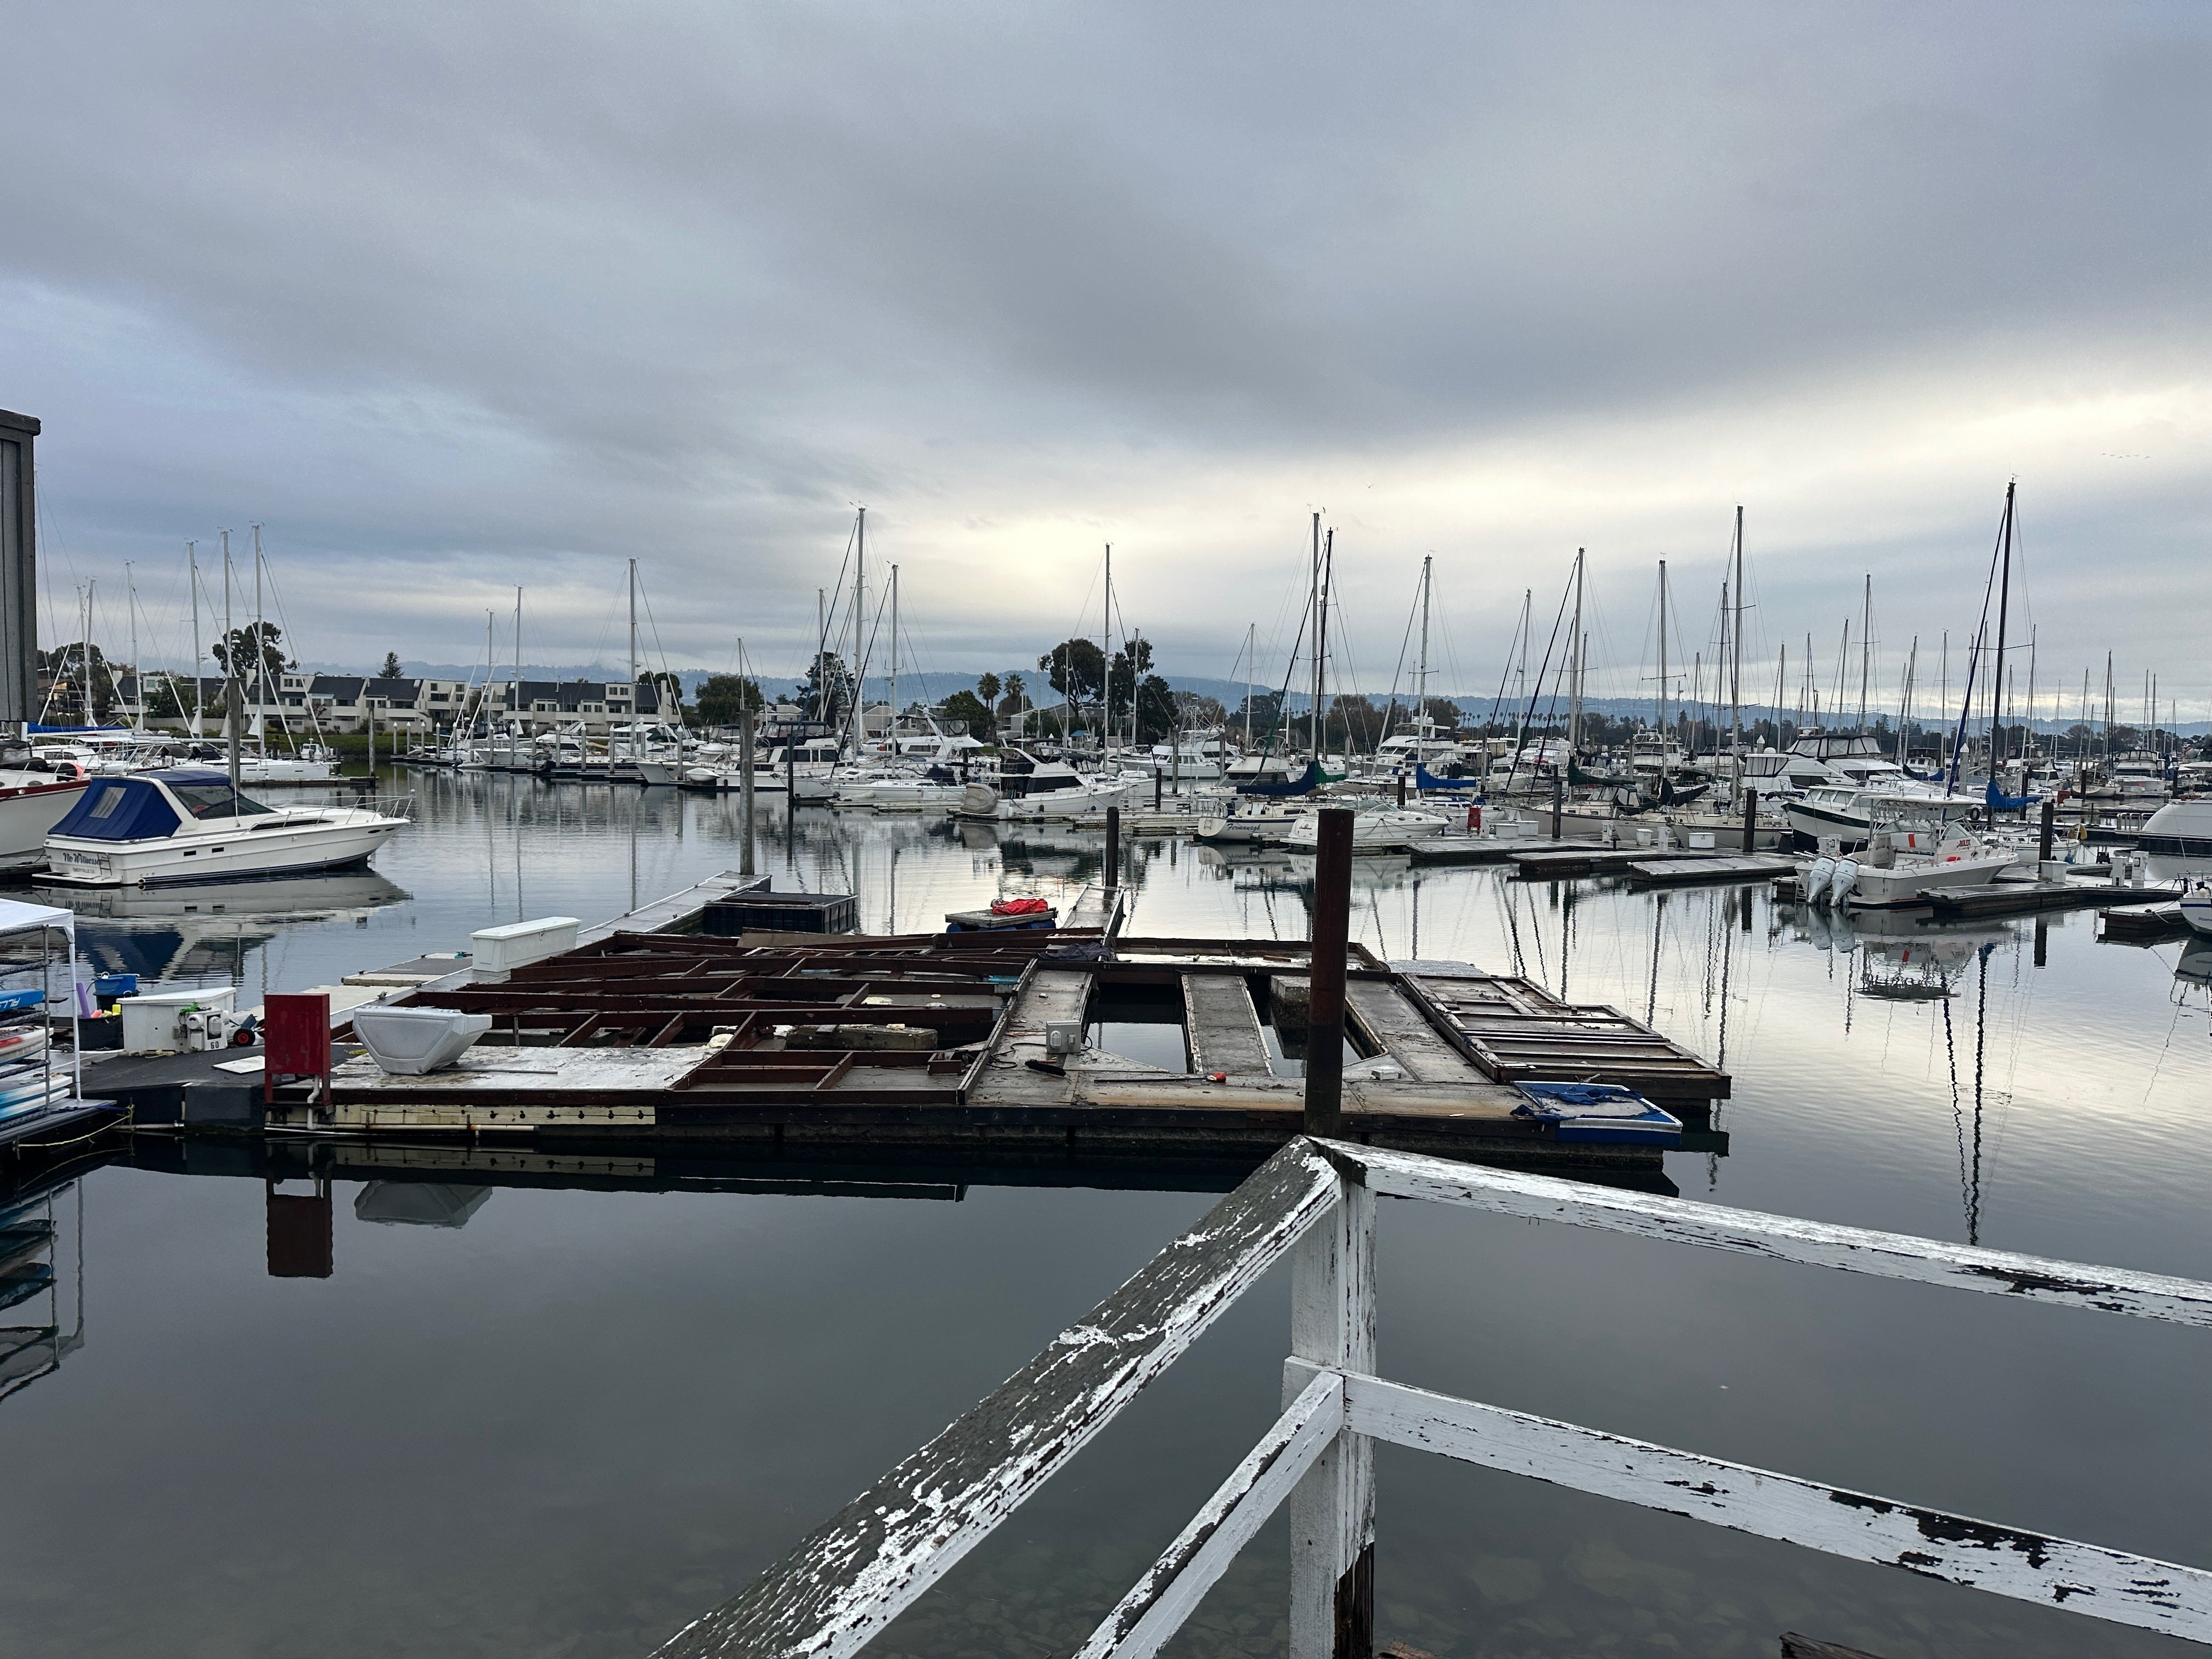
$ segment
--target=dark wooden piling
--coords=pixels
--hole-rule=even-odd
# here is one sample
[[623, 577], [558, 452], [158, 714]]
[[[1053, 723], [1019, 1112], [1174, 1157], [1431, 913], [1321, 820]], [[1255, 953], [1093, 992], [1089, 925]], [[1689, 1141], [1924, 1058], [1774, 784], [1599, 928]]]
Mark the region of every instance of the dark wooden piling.
[[2039, 865], [2048, 862], [2052, 856], [2055, 826], [2056, 804], [2055, 799], [2046, 799], [2041, 806], [2039, 846]]
[[1121, 814], [1119, 805], [1109, 805], [1106, 811], [1106, 837], [1103, 883], [1109, 888], [1118, 888], [1121, 840]]
[[1747, 787], [1744, 792], [1742, 842], [1742, 852], [1748, 855], [1755, 852], [1757, 792], [1755, 788]]
[[1309, 1134], [1333, 1137], [1341, 1134], [1346, 966], [1349, 920], [1352, 812], [1331, 807], [1318, 812], [1316, 885], [1311, 927], [1312, 948], [1307, 1059], [1305, 1067], [1304, 1127]]

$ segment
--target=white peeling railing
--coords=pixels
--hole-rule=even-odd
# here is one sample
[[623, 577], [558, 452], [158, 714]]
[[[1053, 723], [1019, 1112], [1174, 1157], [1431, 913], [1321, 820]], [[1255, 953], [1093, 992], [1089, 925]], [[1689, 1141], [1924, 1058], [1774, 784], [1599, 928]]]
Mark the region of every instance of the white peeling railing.
[[738, 1597], [674, 1636], [658, 1659], [732, 1656], [833, 1659], [858, 1651], [1058, 1470], [1275, 1261], [1293, 1256], [1293, 1315], [1284, 1413], [1083, 1646], [1079, 1659], [1147, 1659], [1171, 1636], [1263, 1522], [1288, 1498], [1292, 1510], [1291, 1659], [1365, 1659], [1372, 1635], [1373, 1442], [1382, 1440], [1707, 1522], [2200, 1643], [2212, 1643], [2212, 1572], [1999, 1526], [1405, 1386], [1374, 1376], [1373, 1226], [1376, 1195], [1425, 1200], [1808, 1264], [2193, 1326], [2212, 1326], [2212, 1284], [2068, 1263], [1626, 1192], [1312, 1139], [1295, 1140], [1021, 1371], [862, 1494]]

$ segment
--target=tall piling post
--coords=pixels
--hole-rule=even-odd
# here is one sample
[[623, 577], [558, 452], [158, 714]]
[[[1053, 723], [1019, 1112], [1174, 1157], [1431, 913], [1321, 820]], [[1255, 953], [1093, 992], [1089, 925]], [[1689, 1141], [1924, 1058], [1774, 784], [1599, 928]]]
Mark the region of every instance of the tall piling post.
[[1743, 792], [1744, 804], [1743, 808], [1742, 850], [1747, 856], [1755, 851], [1757, 800], [1758, 797], [1756, 788], [1747, 787]]
[[1106, 810], [1106, 840], [1104, 860], [1104, 885], [1109, 889], [1118, 888], [1121, 845], [1121, 814], [1119, 806], [1109, 805]]
[[[2056, 803], [2054, 799], [2046, 798], [2041, 805], [2039, 844], [2039, 865], [2051, 859], [2054, 842]], [[2042, 872], [2039, 867], [2039, 878]]]
[[742, 842], [739, 871], [744, 875], [756, 874], [756, 852], [755, 710], [748, 707], [740, 710], [739, 759], [740, 775], [740, 813]]
[[1328, 808], [1318, 812], [1315, 896], [1312, 914], [1308, 1054], [1305, 1067], [1304, 1130], [1310, 1134], [1334, 1137], [1341, 1133], [1342, 1060], [1346, 971], [1350, 902], [1349, 890], [1353, 812], [1343, 808]]

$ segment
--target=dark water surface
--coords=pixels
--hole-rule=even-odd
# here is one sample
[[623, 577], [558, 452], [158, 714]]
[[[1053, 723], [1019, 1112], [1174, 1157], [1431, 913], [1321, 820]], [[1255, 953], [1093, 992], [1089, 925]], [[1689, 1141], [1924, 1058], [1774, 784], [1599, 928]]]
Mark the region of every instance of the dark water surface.
[[[487, 1188], [338, 1187], [334, 1277], [269, 1278], [261, 1181], [106, 1167], [55, 1195], [58, 1316], [84, 1340], [0, 1403], [0, 1654], [85, 1656], [637, 1655], [744, 1583], [1091, 1306], [1210, 1205], [1208, 1194], [912, 1181], [895, 1197]], [[1669, 1157], [1684, 1195], [2065, 1257], [2212, 1278], [2205, 1132], [2212, 1092], [2205, 988], [2175, 972], [2181, 951], [2098, 944], [2089, 915], [1953, 933], [1940, 944], [1810, 927], [1754, 889], [1635, 896], [1592, 884], [1522, 887], [1485, 870], [1422, 872], [1383, 860], [1358, 866], [1354, 933], [1392, 956], [1459, 957], [1644, 1016], [1735, 1073], [1729, 1155]], [[2197, 1564], [2212, 1564], [2206, 1334], [1395, 1203], [1380, 1218], [1382, 1368], [1405, 1381], [1888, 1495]], [[1380, 1628], [1443, 1656], [1764, 1655], [1788, 1627], [1899, 1659], [2181, 1652], [2181, 1644], [1384, 1448], [1378, 1457]], [[88, 949], [156, 978], [295, 989], [432, 951], [463, 949], [473, 927], [551, 913], [597, 920], [738, 863], [735, 801], [483, 778], [414, 781], [421, 823], [380, 854], [376, 875], [84, 908]], [[883, 1654], [1066, 1656], [1275, 1414], [1288, 1305], [1279, 1275], [1252, 1294], [1050, 1486], [875, 1644]], [[860, 893], [865, 928], [921, 928], [1003, 892], [1054, 894], [1097, 874], [1101, 837], [956, 829], [941, 820], [764, 812], [763, 863], [780, 884]], [[1303, 937], [1310, 863], [1133, 842], [1139, 933]], [[1173, 1651], [1279, 1654], [1287, 1579], [1279, 1524], [1250, 1547]], [[1934, 976], [1953, 994], [1930, 1001], [1883, 994]], [[0, 1326], [44, 1321], [46, 1297], [0, 1311]], [[463, 1226], [380, 1222], [355, 1214], [445, 1214]]]

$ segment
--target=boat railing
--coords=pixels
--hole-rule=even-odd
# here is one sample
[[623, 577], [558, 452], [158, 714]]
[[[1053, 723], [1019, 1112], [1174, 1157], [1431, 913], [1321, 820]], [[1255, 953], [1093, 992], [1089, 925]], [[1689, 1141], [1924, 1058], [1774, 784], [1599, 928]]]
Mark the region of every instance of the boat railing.
[[2212, 1326], [2212, 1285], [1603, 1188], [1310, 1137], [1292, 1141], [1012, 1377], [854, 1500], [735, 1599], [684, 1628], [657, 1651], [660, 1659], [744, 1655], [835, 1659], [857, 1652], [1036, 1492], [1273, 1266], [1291, 1259], [1292, 1309], [1282, 1414], [1078, 1650], [1077, 1659], [1149, 1659], [1171, 1637], [1267, 1518], [1286, 1503], [1291, 1507], [1291, 1659], [1364, 1659], [1373, 1643], [1374, 1443], [1385, 1442], [1858, 1561], [1871, 1562], [2094, 1619], [2212, 1644], [2212, 1572], [1850, 1491], [1401, 1383], [1376, 1375], [1375, 1219], [1377, 1197], [1425, 1200], [1849, 1273], [2199, 1328]]

